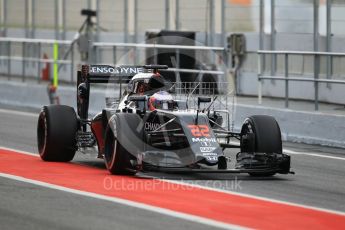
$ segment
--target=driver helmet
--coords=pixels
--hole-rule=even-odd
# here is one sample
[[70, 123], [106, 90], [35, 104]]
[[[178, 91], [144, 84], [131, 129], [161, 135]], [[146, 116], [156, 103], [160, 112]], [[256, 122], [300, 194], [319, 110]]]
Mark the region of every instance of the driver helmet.
[[150, 90], [150, 88], [149, 84], [143, 81], [140, 81], [135, 83], [134, 93], [141, 94], [139, 95], [144, 95], [144, 93]]
[[164, 91], [159, 91], [151, 96], [149, 100], [149, 110], [153, 111], [153, 110], [157, 109], [168, 110], [172, 110], [174, 106], [173, 107], [174, 101], [173, 103], [173, 98], [168, 92]]

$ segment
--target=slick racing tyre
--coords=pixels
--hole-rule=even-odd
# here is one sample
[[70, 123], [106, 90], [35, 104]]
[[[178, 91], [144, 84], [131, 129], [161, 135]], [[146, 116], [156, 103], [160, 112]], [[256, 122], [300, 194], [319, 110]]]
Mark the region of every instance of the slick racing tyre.
[[[255, 115], [246, 119], [242, 127], [241, 133], [243, 137], [244, 136], [249, 137], [244, 144], [241, 139], [241, 152], [252, 152], [256, 153], [277, 154], [282, 154], [282, 146], [281, 133], [280, 128], [277, 122], [273, 117], [264, 115]], [[256, 173], [248, 173], [252, 176], [273, 176], [276, 172]]]
[[104, 159], [106, 167], [111, 174], [126, 175], [132, 175], [136, 174], [137, 170], [135, 166], [137, 159], [137, 155], [138, 151], [142, 150], [143, 143], [142, 136], [142, 132], [137, 130], [140, 124], [140, 117], [136, 114], [123, 113], [119, 113], [112, 116], [109, 121], [106, 131], [105, 140]]
[[63, 105], [50, 105], [43, 107], [39, 115], [37, 129], [37, 137], [38, 151], [40, 156], [42, 160], [47, 161], [63, 162], [67, 162], [72, 160], [75, 154], [76, 150], [76, 135], [78, 127], [78, 121], [74, 109], [71, 107]]

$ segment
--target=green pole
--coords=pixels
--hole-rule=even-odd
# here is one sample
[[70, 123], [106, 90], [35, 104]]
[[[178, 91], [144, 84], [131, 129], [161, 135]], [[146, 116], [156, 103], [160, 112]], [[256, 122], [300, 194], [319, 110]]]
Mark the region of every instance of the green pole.
[[53, 68], [53, 86], [57, 88], [58, 86], [58, 61], [59, 53], [58, 55], [59, 49], [59, 45], [56, 41], [53, 46], [53, 61], [54, 59]]

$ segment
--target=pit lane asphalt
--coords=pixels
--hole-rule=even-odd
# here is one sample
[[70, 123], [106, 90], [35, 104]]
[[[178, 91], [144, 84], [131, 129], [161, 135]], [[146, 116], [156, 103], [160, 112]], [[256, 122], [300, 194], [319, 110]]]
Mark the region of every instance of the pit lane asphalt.
[[[97, 199], [78, 195], [39, 186], [6, 178], [0, 177], [0, 217], [1, 229], [5, 230], [20, 229], [124, 229], [161, 230], [162, 228], [167, 229], [193, 229], [197, 230], [204, 229], [210, 229], [210, 226], [153, 212]], [[36, 153], [37, 151], [35, 146], [36, 134], [35, 135], [37, 115], [28, 113], [19, 113], [5, 112], [0, 109], [0, 146]], [[93, 164], [105, 170], [102, 160], [95, 160], [93, 156], [86, 155], [82, 155], [75, 160], [87, 164]]]
[[[54, 228], [79, 229], [86, 228], [107, 229], [116, 227], [116, 229], [160, 229], [164, 226], [169, 229], [209, 229], [209, 226], [178, 219], [130, 207], [66, 193], [0, 177], [0, 221], [3, 229], [12, 229], [31, 228], [40, 229]], [[292, 167], [297, 175], [278, 175], [271, 178], [253, 178], [246, 175], [216, 174], [209, 175], [205, 174], [181, 175], [157, 173], [151, 173], [147, 175], [170, 180], [184, 182], [268, 198], [321, 208], [345, 212], [345, 171], [344, 160], [331, 158], [326, 158], [309, 155], [314, 154], [326, 156], [334, 156], [345, 159], [345, 151], [340, 149], [290, 143], [284, 143], [284, 149], [302, 154], [292, 154]], [[20, 112], [0, 109], [0, 146], [36, 153], [36, 131], [37, 113]], [[97, 167], [101, 170], [105, 170], [102, 160], [96, 159], [92, 154], [78, 154], [73, 161]], [[237, 152], [227, 152], [228, 156], [232, 156]]]

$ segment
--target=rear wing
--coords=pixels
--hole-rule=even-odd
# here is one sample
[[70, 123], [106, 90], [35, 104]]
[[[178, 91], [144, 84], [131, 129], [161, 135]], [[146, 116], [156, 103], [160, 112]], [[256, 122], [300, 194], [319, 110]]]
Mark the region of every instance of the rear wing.
[[121, 66], [99, 65], [82, 65], [82, 67], [81, 71], [78, 71], [78, 75], [86, 81], [90, 83], [107, 83], [111, 82], [116, 83], [123, 83], [127, 82], [135, 75], [139, 73], [147, 72], [147, 70], [142, 66], [129, 66], [125, 65]]

